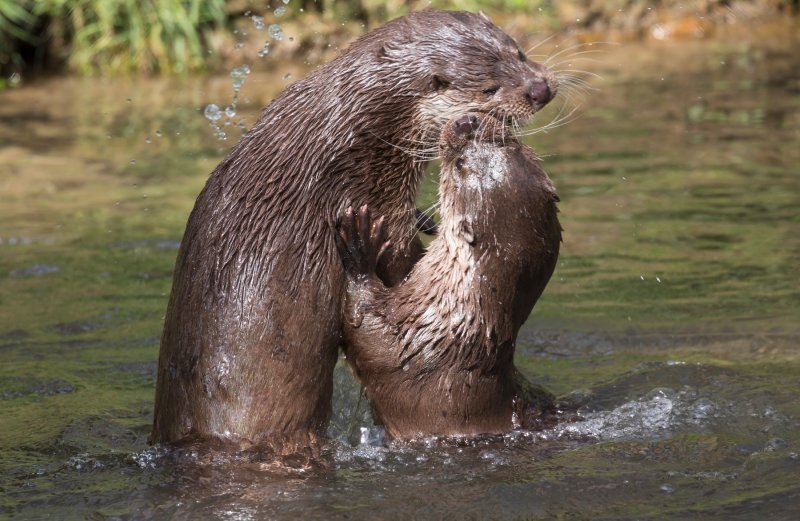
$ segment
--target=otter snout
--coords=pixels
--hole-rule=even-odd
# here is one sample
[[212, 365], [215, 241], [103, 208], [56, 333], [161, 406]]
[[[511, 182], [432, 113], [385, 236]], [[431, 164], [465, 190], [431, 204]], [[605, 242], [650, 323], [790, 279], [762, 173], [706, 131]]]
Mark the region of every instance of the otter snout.
[[527, 83], [525, 91], [525, 96], [529, 103], [538, 110], [553, 99], [553, 93], [547, 81], [545, 80], [538, 80], [534, 81], [532, 80]]
[[472, 114], [467, 114], [456, 119], [453, 123], [454, 134], [459, 137], [466, 137], [479, 128], [480, 123], [478, 117]]

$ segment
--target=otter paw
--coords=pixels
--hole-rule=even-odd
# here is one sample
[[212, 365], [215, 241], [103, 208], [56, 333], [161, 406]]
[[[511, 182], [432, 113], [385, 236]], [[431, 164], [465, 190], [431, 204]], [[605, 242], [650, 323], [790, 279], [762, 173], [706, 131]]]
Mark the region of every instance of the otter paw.
[[335, 237], [337, 247], [347, 273], [352, 276], [367, 276], [375, 273], [377, 262], [390, 246], [390, 242], [386, 240], [386, 233], [383, 217], [373, 220], [369, 208], [364, 204], [356, 213], [352, 207], [347, 208], [344, 213], [337, 222]]

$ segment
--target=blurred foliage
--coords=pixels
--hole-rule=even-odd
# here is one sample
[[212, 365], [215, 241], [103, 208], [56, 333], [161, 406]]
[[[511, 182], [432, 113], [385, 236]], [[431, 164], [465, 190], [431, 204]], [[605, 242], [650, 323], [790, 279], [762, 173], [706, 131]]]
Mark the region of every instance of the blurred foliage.
[[30, 11], [27, 2], [16, 0], [0, 0], [0, 70], [9, 66], [22, 66], [22, 59], [17, 50], [18, 42], [24, 42], [33, 43], [33, 37], [31, 33], [31, 28], [35, 22], [35, 18]]
[[22, 0], [0, 0], [0, 69], [5, 77], [7, 72], [43, 62], [63, 62], [71, 70], [86, 74], [131, 72], [150, 73], [179, 73], [206, 68], [208, 61], [207, 51], [211, 30], [226, 24], [225, 0]]
[[36, 3], [34, 14], [50, 19], [49, 29], [51, 42], [69, 41], [71, 48], [67, 62], [71, 69], [86, 73], [97, 72], [184, 72], [203, 68], [207, 60], [205, 49], [210, 29], [225, 22], [225, 0], [44, 0]]

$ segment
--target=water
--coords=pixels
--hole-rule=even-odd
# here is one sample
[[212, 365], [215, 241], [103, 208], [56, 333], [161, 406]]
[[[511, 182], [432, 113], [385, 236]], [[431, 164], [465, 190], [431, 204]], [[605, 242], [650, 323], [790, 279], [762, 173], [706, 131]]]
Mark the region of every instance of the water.
[[[531, 139], [560, 192], [564, 243], [557, 272], [519, 339], [517, 363], [530, 379], [580, 403], [584, 420], [538, 434], [520, 433], [482, 442], [435, 441], [402, 447], [385, 447], [346, 368], [339, 366], [331, 432], [336, 441], [325, 455], [326, 467], [290, 471], [234, 462], [205, 465], [148, 448], [158, 342], [177, 247], [188, 213], [205, 179], [241, 131], [232, 125], [224, 142], [215, 136], [203, 114], [208, 104], [230, 105], [232, 79], [182, 80], [55, 80], [0, 95], [0, 517], [120, 519], [130, 518], [217, 519], [556, 519], [795, 519], [800, 501], [800, 406], [796, 398], [800, 389], [800, 292], [796, 280], [800, 249], [800, 63], [794, 39], [769, 31], [715, 41], [612, 48], [599, 61], [580, 64], [603, 76], [587, 99], [580, 119]], [[281, 64], [270, 74], [254, 71], [237, 93], [236, 115], [251, 124], [262, 106], [300, 70]], [[435, 180], [427, 181], [420, 205], [433, 201]]]

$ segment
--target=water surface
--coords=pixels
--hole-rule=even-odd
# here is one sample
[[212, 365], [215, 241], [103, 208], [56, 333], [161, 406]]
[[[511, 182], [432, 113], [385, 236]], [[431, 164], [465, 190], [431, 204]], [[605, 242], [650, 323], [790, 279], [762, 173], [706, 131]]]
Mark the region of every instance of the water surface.
[[[233, 95], [229, 78], [130, 81], [59, 79], [0, 93], [0, 516], [17, 518], [332, 519], [415, 518], [482, 519], [753, 519], [794, 519], [799, 501], [800, 290], [796, 281], [800, 257], [800, 63], [794, 39], [766, 34], [707, 42], [619, 46], [580, 66], [602, 75], [584, 101], [581, 116], [563, 127], [530, 137], [560, 193], [564, 242], [557, 271], [519, 339], [516, 361], [531, 380], [582, 400], [584, 421], [539, 434], [515, 433], [499, 440], [392, 447], [361, 440], [368, 413], [346, 368], [338, 367], [329, 469], [289, 473], [247, 465], [195, 466], [148, 448], [158, 343], [176, 249], [195, 196], [240, 131], [227, 126], [228, 141], [217, 140], [202, 111], [210, 101], [224, 106]], [[287, 66], [248, 77], [235, 116], [251, 124], [261, 106], [300, 72]], [[423, 207], [436, 197], [433, 177], [421, 197]]]

